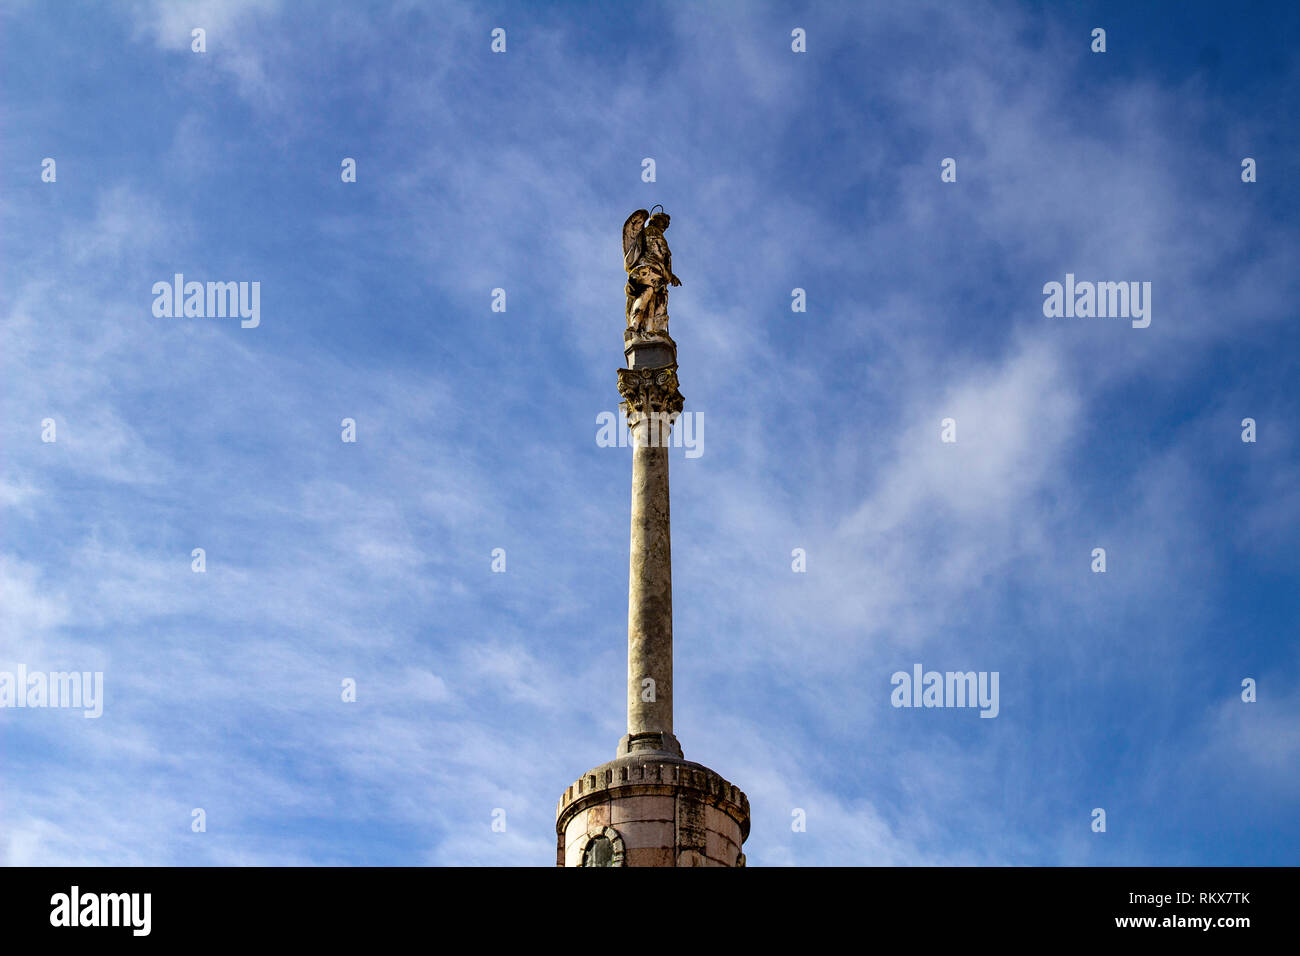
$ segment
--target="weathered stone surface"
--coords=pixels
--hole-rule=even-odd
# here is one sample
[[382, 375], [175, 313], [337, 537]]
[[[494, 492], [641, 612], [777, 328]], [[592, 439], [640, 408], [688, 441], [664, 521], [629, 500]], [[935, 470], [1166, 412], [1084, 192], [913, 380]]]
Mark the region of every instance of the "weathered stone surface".
[[[749, 825], [748, 800], [740, 790], [713, 771], [696, 763], [661, 754], [633, 754], [617, 758], [582, 775], [565, 793], [557, 809], [557, 860], [568, 866], [581, 865], [581, 846], [598, 832], [616, 832], [627, 849], [621, 865], [633, 866], [646, 865], [736, 865]], [[610, 824], [602, 822], [607, 810]]]
[[671, 571], [669, 524], [667, 447], [634, 447], [631, 550], [629, 584], [628, 641], [628, 735], [654, 732], [672, 733], [672, 701], [673, 681]]
[[648, 333], [627, 329], [624, 334], [625, 347], [624, 352], [629, 369], [656, 368], [676, 367], [676, 343], [666, 332], [658, 333]]
[[625, 865], [632, 867], [672, 867], [676, 865], [673, 848], [638, 848], [628, 850], [625, 860]]
[[706, 829], [723, 835], [739, 848], [743, 839], [740, 826], [733, 816], [711, 805], [706, 811]]
[[629, 796], [609, 804], [611, 812], [611, 824], [616, 825], [630, 821], [657, 820], [673, 821], [675, 817], [675, 799], [670, 796]]
[[715, 862], [710, 860], [697, 850], [687, 849], [679, 852], [677, 859], [676, 865], [680, 867], [697, 867], [717, 865]]
[[668, 848], [674, 846], [674, 825], [672, 821], [640, 821], [623, 823], [616, 828], [627, 844], [634, 848]]
[[671, 544], [668, 448], [672, 424], [684, 403], [676, 379], [675, 344], [666, 336], [631, 333], [624, 336], [630, 368], [619, 370], [618, 384], [633, 444], [628, 622], [628, 749], [646, 749], [681, 754], [672, 731], [673, 678]]
[[705, 852], [707, 856], [723, 865], [733, 865], [739, 852], [739, 848], [725, 835], [716, 831], [710, 830], [706, 831]]
[[566, 866], [579, 865], [571, 853], [580, 846], [588, 831], [587, 822], [587, 810], [575, 814], [566, 824], [560, 852]]

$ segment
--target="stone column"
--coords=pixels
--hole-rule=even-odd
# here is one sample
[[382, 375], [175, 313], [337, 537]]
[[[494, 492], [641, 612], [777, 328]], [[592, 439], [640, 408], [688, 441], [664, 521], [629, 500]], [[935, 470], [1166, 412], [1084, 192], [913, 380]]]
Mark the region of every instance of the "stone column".
[[619, 370], [618, 385], [633, 439], [633, 465], [628, 623], [628, 732], [620, 741], [616, 758], [587, 772], [565, 790], [556, 811], [557, 866], [667, 867], [694, 866], [744, 867], [747, 863], [742, 848], [751, 828], [748, 799], [739, 788], [705, 766], [685, 760], [673, 730], [673, 651], [668, 446], [672, 425], [683, 406], [676, 375], [676, 345], [666, 332], [627, 331], [624, 336], [627, 367]]
[[626, 332], [625, 353], [629, 368], [619, 369], [618, 386], [632, 439], [633, 457], [628, 622], [628, 646], [627, 733], [619, 743], [618, 754], [648, 753], [684, 756], [673, 731], [673, 681], [671, 541], [668, 450], [672, 425], [684, 406], [677, 382], [675, 342], [665, 333]]

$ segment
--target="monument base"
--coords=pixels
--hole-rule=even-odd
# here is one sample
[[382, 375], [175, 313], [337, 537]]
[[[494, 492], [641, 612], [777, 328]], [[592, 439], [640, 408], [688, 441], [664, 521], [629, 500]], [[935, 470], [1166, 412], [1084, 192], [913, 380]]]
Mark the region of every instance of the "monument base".
[[743, 792], [710, 769], [664, 752], [633, 752], [588, 771], [566, 790], [557, 807], [557, 866], [745, 866], [742, 845], [750, 830], [749, 801]]
[[636, 734], [625, 734], [620, 740], [616, 753], [616, 758], [631, 754], [641, 753], [680, 758], [685, 757], [676, 736], [669, 732], [645, 732]]

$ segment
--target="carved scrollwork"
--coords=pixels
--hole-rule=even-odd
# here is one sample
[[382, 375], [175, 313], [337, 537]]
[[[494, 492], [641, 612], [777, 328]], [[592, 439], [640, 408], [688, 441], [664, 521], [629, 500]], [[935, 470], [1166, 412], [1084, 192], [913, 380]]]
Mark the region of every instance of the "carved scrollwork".
[[679, 390], [675, 364], [661, 368], [618, 369], [618, 391], [624, 400], [622, 406], [630, 422], [642, 416], [655, 413], [668, 416], [671, 421], [681, 412], [684, 405], [684, 398]]

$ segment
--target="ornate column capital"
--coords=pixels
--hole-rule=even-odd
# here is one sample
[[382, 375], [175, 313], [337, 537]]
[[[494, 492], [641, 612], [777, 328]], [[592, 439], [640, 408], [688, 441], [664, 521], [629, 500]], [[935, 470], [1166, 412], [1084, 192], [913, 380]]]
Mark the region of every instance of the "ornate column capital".
[[656, 414], [670, 425], [683, 410], [684, 398], [679, 390], [675, 363], [667, 367], [623, 369], [618, 370], [618, 390], [623, 399], [621, 406], [625, 412], [629, 426], [633, 428], [648, 417]]

